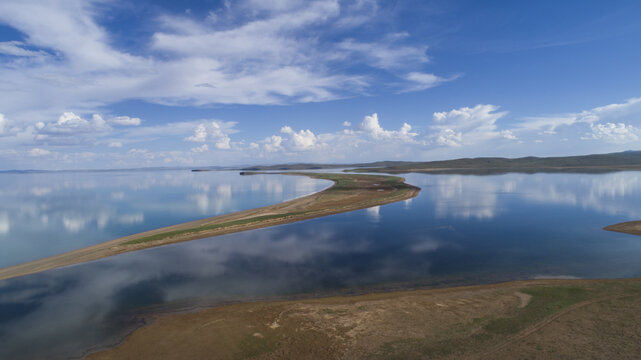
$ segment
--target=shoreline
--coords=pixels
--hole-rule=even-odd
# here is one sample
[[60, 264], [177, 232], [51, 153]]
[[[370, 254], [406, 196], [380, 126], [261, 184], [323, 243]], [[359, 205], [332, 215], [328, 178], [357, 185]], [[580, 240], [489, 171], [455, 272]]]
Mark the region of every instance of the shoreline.
[[0, 280], [8, 279], [95, 260], [123, 253], [181, 242], [279, 225], [377, 206], [412, 198], [418, 195], [420, 188], [405, 183], [403, 178], [394, 176], [333, 173], [320, 173], [298, 172], [274, 173], [244, 172], [240, 175], [267, 174], [275, 174], [293, 176], [307, 176], [311, 178], [334, 181], [333, 185], [319, 192], [276, 204], [155, 229], [123, 237], [87, 247], [25, 263], [0, 269]]
[[[89, 351], [87, 359], [138, 359], [196, 357], [215, 354], [214, 358], [241, 358], [258, 356], [262, 358], [387, 358], [392, 350], [403, 358], [414, 358], [415, 342], [430, 344], [421, 351], [439, 358], [476, 358], [502, 353], [507, 349], [525, 347], [517, 341], [526, 337], [534, 337], [539, 329], [546, 327], [546, 332], [554, 334], [564, 321], [577, 322], [576, 318], [608, 322], [613, 314], [603, 314], [612, 302], [630, 302], [628, 317], [639, 321], [638, 309], [641, 304], [636, 295], [641, 294], [641, 278], [624, 279], [539, 279], [510, 281], [490, 284], [394, 291], [287, 300], [267, 300], [226, 304], [183, 312], [150, 314], [148, 322], [114, 345]], [[552, 336], [541, 341], [544, 346], [567, 346], [563, 339]], [[589, 338], [600, 346], [604, 339], [598, 326], [597, 331]], [[600, 317], [594, 320], [595, 306]], [[541, 343], [531, 349], [536, 353]], [[165, 339], [166, 343], [160, 344], [157, 339]], [[622, 326], [621, 331], [631, 331]]]

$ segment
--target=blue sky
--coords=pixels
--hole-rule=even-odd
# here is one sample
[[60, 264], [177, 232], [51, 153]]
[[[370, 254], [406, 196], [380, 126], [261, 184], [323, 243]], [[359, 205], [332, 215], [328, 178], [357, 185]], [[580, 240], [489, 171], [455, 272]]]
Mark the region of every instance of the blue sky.
[[53, 169], [260, 164], [309, 161], [344, 163], [383, 160], [427, 160], [483, 156], [569, 155], [641, 149], [641, 3], [637, 1], [336, 1], [250, 0], [228, 1], [66, 1], [3, 0], [0, 4], [0, 169]]

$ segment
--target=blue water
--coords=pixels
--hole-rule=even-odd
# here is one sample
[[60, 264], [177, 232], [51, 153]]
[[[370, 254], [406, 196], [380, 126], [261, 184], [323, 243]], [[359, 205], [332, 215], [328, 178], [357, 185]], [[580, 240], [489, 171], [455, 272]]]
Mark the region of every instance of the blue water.
[[272, 175], [241, 176], [235, 171], [195, 172], [180, 170], [159, 171], [34, 173], [30, 174], [0, 174], [0, 268], [80, 248], [151, 229], [222, 214], [277, 203], [314, 192], [331, 185], [331, 182], [303, 177]]
[[[641, 276], [641, 237], [602, 231], [601, 227], [617, 222], [641, 218], [641, 172], [620, 172], [607, 174], [512, 174], [492, 176], [408, 174], [407, 181], [422, 188], [418, 197], [403, 202], [286, 225], [188, 242], [121, 255], [93, 262], [0, 282], [0, 358], [51, 358], [81, 355], [85, 349], [115, 342], [140, 321], [136, 314], [255, 299], [351, 293], [376, 290], [483, 283], [519, 279], [559, 277], [568, 278], [612, 278]], [[286, 181], [285, 176], [275, 176], [271, 179]]]

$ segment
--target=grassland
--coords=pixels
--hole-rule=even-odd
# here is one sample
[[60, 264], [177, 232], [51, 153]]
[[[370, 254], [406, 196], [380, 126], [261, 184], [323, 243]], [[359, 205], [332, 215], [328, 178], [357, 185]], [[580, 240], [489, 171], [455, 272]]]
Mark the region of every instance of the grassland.
[[555, 359], [637, 359], [641, 351], [641, 279], [623, 280], [540, 280], [455, 288], [393, 292], [347, 297], [237, 304], [216, 307], [191, 313], [158, 315], [151, 325], [138, 329], [120, 345], [112, 349], [90, 355], [89, 359], [169, 359], [192, 358], [225, 359]]
[[[11, 267], [0, 269], [0, 280], [48, 270], [60, 267], [94, 260], [127, 252], [175, 243], [288, 223], [400, 201], [416, 196], [421, 189], [404, 183], [404, 179], [395, 176], [330, 173], [297, 173], [282, 173], [291, 176], [303, 176], [332, 181], [334, 185], [320, 192], [278, 204], [170, 226], [132, 235], [62, 254]], [[242, 173], [247, 176], [255, 173]]]

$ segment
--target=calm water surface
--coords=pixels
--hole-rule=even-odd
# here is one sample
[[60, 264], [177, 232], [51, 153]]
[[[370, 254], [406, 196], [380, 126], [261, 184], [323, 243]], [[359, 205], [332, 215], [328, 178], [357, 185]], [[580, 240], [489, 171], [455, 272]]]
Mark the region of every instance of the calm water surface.
[[277, 203], [314, 192], [331, 185], [332, 182], [301, 177], [270, 175], [239, 176], [238, 171], [193, 172], [182, 170], [163, 171], [79, 172], [18, 174], [0, 174], [0, 268], [80, 248], [128, 235], [160, 227], [251, 208]]
[[[641, 172], [621, 172], [608, 174], [513, 174], [490, 176], [409, 174], [406, 181], [423, 188], [418, 198], [403, 202], [291, 224], [183, 243], [121, 255], [93, 262], [0, 282], [0, 358], [61, 358], [81, 355], [85, 349], [115, 342], [137, 323], [134, 314], [225, 302], [299, 295], [322, 295], [404, 287], [441, 286], [548, 277], [608, 278], [641, 276], [641, 237], [602, 231], [603, 226], [617, 222], [641, 218]], [[184, 185], [172, 196], [180, 204], [198, 191]], [[105, 193], [125, 191], [127, 185], [119, 187], [110, 183]], [[271, 181], [287, 181], [288, 177], [274, 176]], [[235, 183], [244, 179], [230, 175]], [[203, 183], [216, 181], [213, 175]], [[172, 199], [166, 199], [167, 206], [173, 206]], [[164, 199], [159, 188], [157, 198]], [[282, 183], [284, 193], [289, 184]]]

